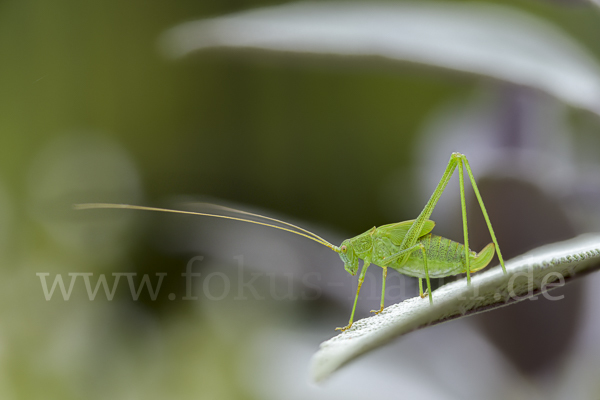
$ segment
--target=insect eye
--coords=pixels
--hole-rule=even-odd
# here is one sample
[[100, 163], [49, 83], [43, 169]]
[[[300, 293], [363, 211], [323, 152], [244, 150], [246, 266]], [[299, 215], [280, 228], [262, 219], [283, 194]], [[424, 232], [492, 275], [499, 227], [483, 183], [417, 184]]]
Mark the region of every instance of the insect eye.
[[342, 247], [341, 245], [341, 248], [342, 252], [346, 252], [347, 248], [344, 244]]

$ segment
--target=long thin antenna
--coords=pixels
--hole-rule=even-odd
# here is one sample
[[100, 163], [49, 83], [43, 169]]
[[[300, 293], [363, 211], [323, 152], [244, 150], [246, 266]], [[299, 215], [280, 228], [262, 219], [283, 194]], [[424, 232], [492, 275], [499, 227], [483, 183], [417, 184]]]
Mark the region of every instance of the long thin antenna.
[[252, 213], [232, 208], [215, 204], [209, 203], [195, 203], [196, 205], [210, 207], [225, 211], [233, 212], [246, 215], [257, 217], [276, 222], [286, 225], [299, 230], [310, 235], [323, 242], [329, 244], [329, 242], [321, 237], [305, 229], [287, 222], [273, 218], [254, 213]]
[[95, 209], [128, 209], [163, 212], [182, 214], [203, 216], [219, 218], [232, 220], [251, 223], [278, 229], [299, 235], [321, 244], [329, 248], [334, 251], [339, 252], [338, 248], [324, 239], [309, 231], [286, 222], [267, 217], [260, 215], [216, 205], [211, 205], [224, 210], [234, 211], [239, 213], [263, 218], [284, 224], [307, 233], [298, 232], [294, 230], [266, 223], [247, 219], [215, 214], [187, 211], [132, 205], [124, 204], [102, 203], [85, 203], [83, 204], [75, 204], [74, 207], [76, 210]]

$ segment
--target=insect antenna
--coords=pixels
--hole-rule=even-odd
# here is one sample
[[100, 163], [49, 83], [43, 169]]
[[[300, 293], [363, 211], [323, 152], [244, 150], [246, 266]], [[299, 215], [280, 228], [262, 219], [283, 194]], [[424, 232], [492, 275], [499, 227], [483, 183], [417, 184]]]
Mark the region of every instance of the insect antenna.
[[209, 207], [221, 210], [226, 211], [252, 216], [275, 222], [280, 223], [285, 225], [296, 229], [310, 235], [320, 241], [324, 244], [331, 245], [328, 241], [312, 232], [300, 227], [284, 221], [254, 213], [249, 212], [215, 204], [209, 203], [194, 203], [199, 206]]
[[[248, 219], [216, 214], [191, 211], [176, 210], [163, 208], [142, 206], [124, 204], [102, 203], [85, 203], [83, 204], [75, 204], [73, 208], [77, 210], [94, 209], [128, 209], [163, 212], [212, 217], [251, 223], [285, 231], [299, 235], [321, 244], [336, 252], [340, 251], [338, 247], [334, 245], [317, 235], [307, 230], [287, 222], [264, 216], [257, 214], [231, 208], [207, 203], [200, 203], [201, 205], [216, 208], [225, 211], [235, 212], [241, 214], [257, 217], [283, 224], [290, 227], [287, 228], [259, 221], [255, 221]], [[289, 228], [293, 228], [300, 230], [300, 232]]]

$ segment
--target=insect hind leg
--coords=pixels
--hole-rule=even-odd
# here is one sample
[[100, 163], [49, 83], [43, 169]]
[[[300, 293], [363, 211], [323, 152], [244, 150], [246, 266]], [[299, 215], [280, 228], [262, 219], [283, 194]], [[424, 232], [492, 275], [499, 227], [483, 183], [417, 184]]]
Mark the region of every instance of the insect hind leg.
[[507, 273], [503, 258], [493, 229], [488, 215], [482, 199], [466, 156], [459, 153], [461, 159], [464, 163], [475, 194], [481, 209], [487, 225], [490, 235], [495, 246], [495, 249], [498, 256], [499, 261], [503, 270], [504, 274], [508, 274]]
[[468, 230], [466, 208], [465, 196], [464, 187], [464, 180], [463, 161], [462, 161], [465, 156], [459, 153], [453, 153], [452, 157], [456, 157], [458, 160], [458, 168], [460, 187], [460, 191], [461, 207], [463, 226], [464, 240], [465, 258], [467, 278], [467, 285], [470, 285], [471, 281], [470, 274], [470, 264], [469, 251], [468, 234]]

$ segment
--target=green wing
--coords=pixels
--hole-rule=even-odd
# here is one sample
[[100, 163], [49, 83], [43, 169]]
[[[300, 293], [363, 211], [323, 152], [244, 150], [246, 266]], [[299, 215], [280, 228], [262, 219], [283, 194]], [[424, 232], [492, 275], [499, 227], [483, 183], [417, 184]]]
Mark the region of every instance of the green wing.
[[[387, 236], [391, 240], [393, 244], [397, 245], [401, 244], [406, 234], [412, 225], [415, 220], [408, 220], [402, 222], [385, 225], [377, 228], [378, 232], [381, 236]], [[424, 225], [420, 232], [419, 237], [427, 234], [432, 231], [435, 225], [435, 222], [431, 220], [426, 220]]]

